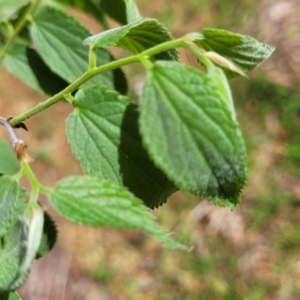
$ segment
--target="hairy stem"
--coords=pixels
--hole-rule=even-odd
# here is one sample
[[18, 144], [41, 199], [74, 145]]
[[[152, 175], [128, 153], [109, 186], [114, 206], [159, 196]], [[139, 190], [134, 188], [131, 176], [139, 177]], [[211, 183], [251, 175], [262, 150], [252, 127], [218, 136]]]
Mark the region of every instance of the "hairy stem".
[[9, 124], [13, 127], [22, 122], [28, 119], [34, 115], [42, 111], [60, 101], [64, 99], [66, 95], [70, 94], [74, 91], [81, 85], [93, 77], [101, 73], [108, 71], [113, 70], [126, 65], [137, 62], [144, 62], [148, 57], [173, 48], [179, 47], [185, 45], [184, 39], [178, 39], [170, 41], [158, 45], [144, 51], [139, 54], [128, 57], [115, 61], [109, 63], [102, 66], [90, 69], [66, 88], [57, 94], [42, 102], [37, 105], [29, 110], [10, 120]]
[[38, 5], [41, 0], [34, 0], [24, 13], [17, 24], [15, 29], [11, 36], [10, 36], [5, 44], [2, 49], [0, 53], [0, 62], [1, 62], [10, 46], [11, 46], [16, 38], [22, 30], [26, 24], [31, 14]]

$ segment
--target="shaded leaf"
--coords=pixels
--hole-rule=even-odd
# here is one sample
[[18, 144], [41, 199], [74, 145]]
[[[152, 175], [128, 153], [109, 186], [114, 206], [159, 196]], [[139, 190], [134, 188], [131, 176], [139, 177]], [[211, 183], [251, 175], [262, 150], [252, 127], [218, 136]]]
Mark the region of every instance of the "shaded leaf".
[[127, 13], [126, 4], [124, 0], [113, 0], [115, 1], [107, 0], [101, 0], [101, 6], [102, 8], [105, 12], [107, 14], [113, 19], [120, 23], [121, 24], [127, 24]]
[[23, 300], [19, 297], [18, 293], [14, 292], [4, 292], [6, 293], [1, 293], [0, 295], [0, 299], [3, 300]]
[[[78, 10], [88, 13], [101, 23], [104, 27], [105, 28], [107, 27], [107, 23], [105, 19], [105, 12], [102, 7], [102, 0], [55, 0], [58, 4], [59, 5], [63, 4], [64, 5], [70, 6]], [[115, 1], [116, 0], [112, 1], [110, 1], [112, 7]]]
[[208, 75], [194, 68], [181, 65], [176, 62], [156, 62], [144, 86], [141, 102], [140, 128], [144, 144], [147, 148], [152, 159], [179, 188], [200, 196], [205, 197], [222, 206], [234, 207], [239, 201], [239, 195], [245, 183], [246, 156], [244, 144], [239, 127], [235, 120], [230, 103], [225, 98], [224, 90], [221, 91]]
[[3, 63], [10, 72], [22, 80], [28, 85], [35, 90], [42, 91], [48, 94], [53, 95], [59, 92], [65, 88], [69, 84], [57, 75], [52, 72], [49, 68], [43, 61], [35, 50], [28, 47], [22, 44], [14, 44], [9, 50], [3, 61]]
[[113, 78], [115, 90], [121, 94], [126, 95], [128, 90], [128, 86], [127, 79], [122, 69], [120, 68], [118, 68], [113, 70]]
[[112, 1], [108, 0], [101, 0], [100, 4], [102, 8], [109, 16], [117, 21], [121, 24], [125, 24], [129, 23], [134, 22], [142, 18], [137, 7], [134, 0], [116, 0]]
[[45, 212], [44, 215], [44, 221], [43, 232], [41, 242], [37, 253], [36, 258], [39, 258], [47, 254], [54, 246], [57, 239], [57, 227], [54, 221], [50, 216], [49, 214]]
[[75, 156], [80, 161], [83, 168], [86, 173], [102, 178], [108, 179], [118, 184], [127, 186], [136, 196], [140, 198], [150, 207], [154, 207], [158, 206], [166, 201], [169, 195], [177, 190], [174, 186], [160, 170], [158, 170], [150, 160], [142, 145], [137, 123], [138, 117], [137, 106], [129, 103], [129, 99], [103, 87], [94, 87], [83, 89], [78, 92], [73, 103], [76, 109], [69, 117], [67, 121], [67, 132], [70, 145]]
[[108, 226], [120, 229], [139, 229], [155, 237], [163, 243], [165, 247], [174, 248], [180, 248], [185, 249], [185, 247], [170, 239], [167, 232], [160, 227], [154, 220], [153, 215], [149, 213], [147, 209], [138, 198], [134, 197], [131, 193], [124, 188], [117, 185], [111, 182], [88, 176], [73, 176], [60, 181], [50, 195], [50, 202], [57, 210], [61, 214], [70, 220], [77, 223], [90, 226]]
[[[94, 47], [100, 47], [117, 46], [126, 50], [132, 53], [137, 54], [143, 51], [156, 45], [174, 39], [166, 27], [155, 19], [145, 18], [147, 19], [142, 19], [124, 26], [105, 31], [95, 35], [91, 36], [84, 40], [84, 44]], [[176, 49], [173, 49], [160, 53], [155, 56], [158, 59], [163, 59], [178, 60], [178, 55]]]

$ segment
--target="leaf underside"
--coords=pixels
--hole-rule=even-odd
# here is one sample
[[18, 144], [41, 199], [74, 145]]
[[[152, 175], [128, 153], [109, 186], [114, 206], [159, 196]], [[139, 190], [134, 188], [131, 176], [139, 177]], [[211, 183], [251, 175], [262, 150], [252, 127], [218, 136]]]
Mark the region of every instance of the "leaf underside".
[[57, 211], [65, 217], [74, 222], [85, 225], [98, 227], [99, 226], [107, 226], [120, 229], [139, 229], [153, 236], [162, 242], [166, 247], [186, 249], [184, 246], [170, 239], [167, 232], [160, 227], [154, 220], [153, 216], [138, 198], [134, 197], [126, 188], [119, 186], [111, 182], [94, 177], [86, 176], [73, 176], [60, 181], [52, 192], [50, 197], [50, 201]]

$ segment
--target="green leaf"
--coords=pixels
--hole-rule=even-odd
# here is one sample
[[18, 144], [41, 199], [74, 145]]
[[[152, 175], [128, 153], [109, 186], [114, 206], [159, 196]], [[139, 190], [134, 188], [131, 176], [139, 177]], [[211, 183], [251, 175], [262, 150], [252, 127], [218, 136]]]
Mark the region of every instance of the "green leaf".
[[[44, 213], [40, 205], [35, 203], [30, 202], [27, 209], [24, 214], [20, 219], [22, 222], [27, 235], [26, 240], [25, 250], [19, 265], [19, 274], [23, 274], [27, 272], [30, 268], [31, 264], [33, 260], [36, 256], [41, 242], [44, 224]], [[15, 280], [16, 283], [19, 280]]]
[[17, 182], [9, 177], [4, 176], [0, 176], [0, 210], [1, 214], [0, 223], [0, 236], [3, 236], [13, 222], [15, 218], [14, 215], [16, 207], [16, 203], [19, 199], [20, 192], [20, 188]]
[[28, 85], [32, 88], [38, 91], [42, 91], [48, 94], [53, 95], [64, 89], [68, 84], [68, 83], [58, 76], [51, 71], [48, 67], [42, 60], [36, 51], [22, 44], [14, 44], [9, 50], [3, 61], [3, 63], [10, 72], [22, 80]]
[[[33, 15], [33, 21], [30, 30], [33, 43], [43, 60], [52, 71], [68, 82], [71, 83], [88, 70], [88, 49], [82, 45], [82, 41], [87, 37], [90, 36], [90, 32], [75, 19], [62, 11], [56, 9], [52, 7], [44, 6]], [[102, 84], [112, 87], [112, 72], [105, 72], [94, 77], [88, 81], [85, 85]], [[97, 62], [99, 66], [107, 63], [110, 61], [110, 54], [104, 49], [99, 49], [97, 53]]]
[[43, 232], [41, 241], [38, 252], [37, 253], [36, 258], [39, 258], [47, 254], [54, 246], [57, 239], [57, 228], [55, 223], [48, 213], [44, 212], [44, 221]]
[[144, 144], [147, 148], [152, 159], [179, 188], [200, 196], [205, 197], [219, 205], [233, 207], [239, 202], [239, 196], [246, 179], [246, 154], [243, 139], [238, 125], [232, 112], [232, 108], [225, 95], [223, 88], [219, 89], [215, 82], [205, 73], [194, 68], [181, 65], [176, 62], [156, 62], [145, 84], [141, 100], [140, 128]]
[[102, 8], [109, 16], [117, 21], [121, 24], [125, 24], [129, 23], [134, 22], [142, 18], [137, 7], [134, 0], [113, 0], [115, 1], [107, 0], [101, 0], [100, 4]]
[[23, 255], [24, 255], [24, 246], [26, 243], [26, 231], [21, 220], [17, 220], [17, 222], [10, 229], [5, 236], [0, 238], [0, 292], [2, 292], [14, 290], [14, 283], [17, 278], [19, 278], [19, 265]]
[[0, 295], [0, 299], [3, 300], [22, 300], [19, 296], [17, 292], [4, 292], [6, 293], [1, 293]]
[[226, 77], [222, 69], [218, 67], [214, 67], [209, 70], [208, 74], [211, 80], [215, 85], [216, 90], [218, 90], [223, 99], [223, 101], [227, 102], [230, 106], [232, 114], [234, 117], [234, 119], [236, 119], [235, 110], [234, 104], [230, 87]]
[[18, 161], [15, 153], [10, 145], [4, 141], [5, 140], [0, 139], [0, 174], [11, 175], [12, 175], [16, 173], [20, 170], [20, 165]]
[[80, 161], [85, 173], [110, 180], [121, 185], [127, 186], [136, 196], [140, 198], [150, 207], [155, 207], [165, 202], [170, 194], [177, 190], [174, 186], [160, 170], [158, 170], [150, 160], [147, 153], [143, 148], [137, 125], [138, 115], [137, 106], [129, 103], [129, 99], [103, 87], [95, 87], [97, 86], [79, 90], [76, 95], [73, 104], [76, 109], [69, 117], [67, 121], [67, 134], [72, 150], [76, 157]]
[[[231, 61], [242, 70], [246, 72], [250, 71], [260, 63], [269, 57], [273, 52], [275, 48], [268, 45], [262, 43], [258, 41], [252, 37], [235, 33], [220, 29], [206, 28], [201, 30], [202, 38], [203, 39], [195, 40], [196, 44], [207, 51], [213, 51], [217, 53]], [[236, 73], [226, 69], [226, 74], [229, 78], [233, 77], [237, 75]]]
[[137, 6], [134, 0], [123, 0], [125, 3], [126, 9], [127, 23], [131, 23], [140, 20], [142, 18], [140, 14]]
[[101, 7], [105, 13], [109, 15], [111, 18], [115, 20], [121, 24], [126, 24], [128, 23], [127, 18], [127, 10], [126, 5], [124, 0], [113, 0], [115, 1], [107, 0], [101, 0], [100, 3]]
[[39, 205], [21, 201], [21, 197], [27, 197], [27, 195], [20, 187], [19, 200], [16, 204], [16, 208], [13, 216], [14, 222], [4, 235], [0, 237], [0, 292], [9, 291], [13, 291], [19, 288], [23, 284], [27, 277], [31, 266], [32, 261], [36, 255], [40, 243], [43, 225], [43, 211]]
[[[61, 4], [70, 6], [76, 9], [87, 13], [94, 17], [97, 20], [106, 28], [107, 26], [107, 22], [105, 18], [105, 12], [101, 6], [102, 0], [55, 0], [58, 4], [55, 3], [55, 5], [61, 5]], [[112, 2], [111, 4], [113, 5], [115, 1]]]
[[26, 5], [29, 1], [30, 0], [1, 0], [0, 3], [0, 22], [6, 21], [10, 19], [15, 19], [13, 18], [17, 17], [17, 13], [20, 8]]
[[111, 182], [88, 176], [75, 176], [61, 180], [50, 195], [50, 202], [57, 210], [61, 214], [70, 220], [77, 223], [90, 226], [107, 226], [122, 229], [139, 229], [155, 237], [163, 243], [166, 247], [173, 248], [180, 248], [184, 249], [185, 247], [170, 239], [167, 232], [160, 227], [154, 220], [153, 216], [138, 198], [134, 197], [131, 193], [124, 188], [117, 185]]
[[[143, 51], [156, 45], [174, 39], [170, 33], [164, 25], [159, 22], [155, 19], [145, 18], [147, 19], [142, 19], [124, 26], [116, 28], [106, 31], [100, 33], [89, 37], [85, 39], [83, 43], [92, 47], [100, 47], [117, 46], [126, 50], [132, 53], [137, 54]], [[178, 60], [177, 50], [172, 49], [167, 51], [160, 53], [155, 56], [158, 59], [165, 59]]]

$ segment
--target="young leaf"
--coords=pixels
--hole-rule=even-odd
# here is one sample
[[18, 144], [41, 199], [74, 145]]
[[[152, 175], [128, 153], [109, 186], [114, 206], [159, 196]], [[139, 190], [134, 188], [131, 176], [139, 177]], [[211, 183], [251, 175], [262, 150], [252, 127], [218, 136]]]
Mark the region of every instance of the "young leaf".
[[[88, 36], [90, 36], [90, 32], [75, 19], [62, 11], [56, 9], [52, 7], [44, 6], [33, 15], [33, 21], [30, 30], [33, 43], [43, 60], [52, 71], [68, 82], [71, 83], [88, 70], [88, 49], [82, 45], [82, 41]], [[105, 72], [94, 77], [86, 83], [86, 85], [101, 84], [112, 87], [112, 72]], [[110, 54], [104, 49], [99, 49], [97, 53], [97, 64], [100, 65], [110, 62]]]
[[45, 255], [53, 248], [55, 243], [57, 239], [57, 228], [55, 223], [48, 213], [44, 212], [44, 221], [43, 232], [41, 242], [37, 253], [36, 258], [39, 258]]
[[219, 205], [233, 207], [239, 202], [239, 195], [245, 183], [246, 156], [244, 144], [239, 127], [235, 120], [230, 105], [223, 94], [207, 74], [196, 69], [181, 65], [176, 62], [156, 62], [145, 84], [141, 100], [140, 128], [143, 140], [153, 160], [169, 177], [179, 188], [207, 198]]
[[7, 21], [7, 20], [15, 18], [19, 9], [24, 6], [30, 1], [28, 0], [1, 0], [0, 3], [0, 22]]
[[129, 99], [103, 87], [95, 86], [79, 90], [76, 95], [73, 104], [76, 109], [69, 117], [67, 121], [67, 134], [72, 150], [76, 157], [80, 161], [85, 173], [110, 180], [121, 185], [127, 186], [136, 196], [140, 198], [151, 208], [156, 207], [167, 201], [167, 199], [176, 189], [174, 186], [160, 170], [156, 168], [149, 158], [147, 153], [142, 146], [137, 124], [138, 117], [137, 106], [129, 103]]
[[[100, 47], [117, 46], [126, 50], [132, 53], [136, 54], [141, 52], [156, 45], [173, 39], [172, 35], [170, 33], [164, 25], [159, 22], [155, 19], [145, 18], [147, 19], [142, 19], [124, 26], [105, 31], [95, 35], [91, 36], [84, 40], [83, 44], [95, 47]], [[178, 60], [178, 55], [176, 49], [172, 49], [156, 55], [155, 57], [159, 59], [163, 59]]]
[[38, 91], [43, 91], [48, 94], [53, 95], [57, 93], [66, 87], [69, 84], [51, 71], [48, 67], [42, 60], [36, 51], [22, 44], [14, 44], [8, 51], [3, 61], [3, 63], [10, 72], [22, 80], [28, 85], [32, 88]]
[[11, 175], [15, 174], [16, 173], [20, 170], [20, 165], [14, 152], [11, 146], [7, 143], [4, 140], [0, 139], [0, 174]]
[[[261, 43], [252, 37], [235, 33], [220, 29], [204, 28], [201, 32], [202, 39], [198, 39], [194, 41], [198, 46], [208, 51], [213, 51], [223, 56], [231, 61], [242, 70], [246, 72], [250, 71], [260, 63], [269, 57], [275, 49], [275, 48], [265, 44]], [[226, 75], [231, 78], [237, 75], [236, 73], [226, 69]]]
[[163, 243], [166, 247], [173, 248], [180, 248], [184, 249], [185, 247], [170, 239], [167, 232], [160, 227], [154, 220], [153, 215], [149, 213], [147, 209], [138, 198], [135, 197], [126, 189], [106, 180], [101, 180], [97, 178], [88, 176], [73, 176], [60, 181], [50, 195], [50, 201], [57, 211], [65, 217], [74, 222], [85, 225], [98, 227], [99, 226], [107, 226], [120, 229], [139, 229], [155, 237]]

